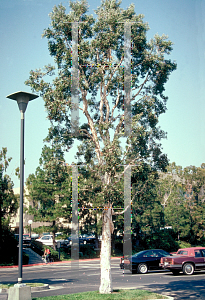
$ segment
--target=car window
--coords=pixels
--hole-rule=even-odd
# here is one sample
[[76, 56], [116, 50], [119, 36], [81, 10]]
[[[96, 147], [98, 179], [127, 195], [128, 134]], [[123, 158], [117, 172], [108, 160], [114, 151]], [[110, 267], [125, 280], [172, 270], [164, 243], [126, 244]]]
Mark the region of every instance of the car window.
[[48, 236], [44, 236], [43, 238], [42, 236], [42, 240], [48, 240], [52, 238]]
[[195, 253], [195, 257], [202, 257], [202, 254], [200, 250], [196, 250]]
[[154, 251], [152, 250], [148, 251], [146, 251], [143, 255], [143, 257], [154, 257]]
[[161, 257], [170, 256], [170, 253], [167, 252], [163, 250], [159, 250], [158, 253], [160, 258]]
[[188, 255], [188, 251], [181, 250], [177, 252], [177, 254], [184, 255]]
[[153, 257], [160, 257], [159, 252], [157, 251], [153, 251]]
[[205, 249], [201, 249], [201, 251], [204, 258], [205, 256]]

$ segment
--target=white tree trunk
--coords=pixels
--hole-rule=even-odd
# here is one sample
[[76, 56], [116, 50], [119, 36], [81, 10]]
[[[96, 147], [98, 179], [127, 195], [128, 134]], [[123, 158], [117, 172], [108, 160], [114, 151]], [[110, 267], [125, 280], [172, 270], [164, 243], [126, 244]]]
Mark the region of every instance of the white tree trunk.
[[113, 230], [112, 215], [112, 207], [109, 207], [108, 209], [103, 212], [103, 220], [102, 233], [101, 254], [100, 258], [101, 268], [101, 281], [99, 291], [102, 294], [107, 294], [112, 292], [113, 290], [112, 286], [111, 265], [111, 234]]

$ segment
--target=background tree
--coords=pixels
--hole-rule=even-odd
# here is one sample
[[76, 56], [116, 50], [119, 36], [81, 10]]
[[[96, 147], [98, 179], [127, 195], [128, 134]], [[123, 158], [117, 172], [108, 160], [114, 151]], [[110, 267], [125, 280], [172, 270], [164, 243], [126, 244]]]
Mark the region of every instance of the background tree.
[[193, 244], [203, 242], [205, 226], [204, 221], [205, 204], [204, 197], [204, 189], [205, 179], [204, 164], [199, 167], [192, 166], [184, 168], [178, 166], [174, 163], [169, 165], [167, 174], [161, 174], [159, 181], [158, 192], [158, 196], [161, 202], [164, 207], [165, 223], [166, 226], [172, 226], [173, 230], [177, 233], [178, 240], [182, 239]]
[[53, 236], [54, 249], [55, 247], [55, 233], [63, 228], [62, 224], [63, 220], [67, 223], [70, 222], [71, 212], [71, 168], [67, 167], [64, 160], [62, 151], [56, 146], [51, 148], [45, 145], [42, 151], [41, 157], [39, 161], [40, 165], [37, 168], [35, 174], [31, 174], [28, 178], [26, 183], [29, 191], [29, 198], [32, 202], [32, 206], [30, 206], [29, 210], [29, 214], [34, 215], [34, 221], [49, 222], [51, 223], [51, 226], [48, 222], [48, 226], [43, 226], [43, 231], [52, 232]]
[[[0, 257], [4, 256], [3, 255], [2, 251], [5, 250], [4, 252], [6, 253], [8, 244], [6, 242], [7, 237], [9, 229], [9, 225], [11, 217], [15, 215], [17, 211], [18, 207], [18, 197], [14, 194], [13, 189], [14, 185], [12, 181], [9, 176], [5, 174], [10, 162], [12, 158], [8, 158], [7, 155], [7, 148], [3, 147], [1, 151], [0, 152], [0, 253], [1, 253]], [[4, 247], [1, 246], [4, 245]]]
[[205, 183], [205, 173], [204, 164], [202, 164], [201, 167], [192, 166], [184, 168], [183, 176], [185, 180], [184, 188], [186, 193], [184, 194], [185, 200], [185, 206], [189, 213], [190, 226], [190, 230], [188, 238], [191, 243], [196, 244], [202, 242], [200, 241], [205, 241], [205, 221], [204, 223], [205, 203], [204, 189]]
[[[61, 5], [55, 7], [50, 15], [51, 21], [50, 27], [44, 31], [43, 36], [47, 38], [50, 55], [54, 58], [57, 70], [55, 75], [55, 67], [48, 65], [42, 70], [31, 71], [29, 79], [25, 82], [36, 92], [40, 92], [44, 100], [51, 126], [48, 139], [52, 139], [66, 150], [70, 148], [75, 139], [81, 140], [78, 157], [82, 156], [82, 163], [87, 164], [89, 175], [94, 174], [94, 188], [97, 187], [95, 196], [91, 199], [93, 206], [102, 206], [106, 207], [102, 214], [101, 276], [100, 293], [111, 293], [112, 287], [110, 258], [111, 232], [113, 228], [112, 219], [113, 209], [122, 197], [122, 190], [118, 188], [119, 181], [123, 179], [124, 169], [123, 165], [136, 165], [139, 170], [146, 163], [154, 170], [165, 169], [167, 162], [166, 156], [162, 154], [160, 140], [166, 136], [158, 125], [158, 117], [166, 111], [166, 104], [167, 98], [164, 94], [165, 85], [172, 71], [176, 69], [176, 64], [167, 58], [172, 49], [172, 42], [165, 36], [156, 35], [148, 42], [146, 35], [149, 28], [147, 23], [143, 23], [143, 15], [136, 15], [133, 4], [125, 10], [120, 7], [120, 1], [114, 0], [110, 1], [104, 0], [101, 5], [96, 11], [97, 19], [87, 14], [88, 8], [87, 2], [83, 0], [76, 2], [70, 2], [70, 12], [66, 14], [66, 9]], [[125, 136], [124, 119], [124, 70], [125, 66], [124, 39], [124, 26], [125, 22], [132, 22], [131, 30], [132, 40], [132, 94], [130, 100], [132, 116], [132, 135]], [[72, 22], [80, 22], [78, 29], [79, 97], [80, 124], [78, 134], [74, 134], [71, 125], [71, 111], [73, 107], [71, 94], [72, 82], [72, 53], [74, 58], [77, 54], [72, 52]], [[50, 75], [55, 77], [51, 82], [45, 78]]]
[[133, 203], [133, 231], [136, 235], [138, 241], [143, 234], [147, 236], [158, 230], [164, 226], [163, 209], [159, 199], [157, 199], [157, 188], [158, 172], [152, 169], [152, 167], [146, 164], [140, 169], [138, 168], [132, 178]]

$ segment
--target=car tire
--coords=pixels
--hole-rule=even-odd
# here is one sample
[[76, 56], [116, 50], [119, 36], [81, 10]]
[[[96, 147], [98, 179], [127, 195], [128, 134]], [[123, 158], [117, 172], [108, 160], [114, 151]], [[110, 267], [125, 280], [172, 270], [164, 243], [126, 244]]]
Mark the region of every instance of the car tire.
[[183, 266], [182, 270], [185, 275], [192, 275], [194, 272], [194, 265], [191, 263], [185, 263]]
[[146, 263], [142, 263], [138, 265], [138, 273], [143, 274], [147, 273], [148, 272], [148, 268]]

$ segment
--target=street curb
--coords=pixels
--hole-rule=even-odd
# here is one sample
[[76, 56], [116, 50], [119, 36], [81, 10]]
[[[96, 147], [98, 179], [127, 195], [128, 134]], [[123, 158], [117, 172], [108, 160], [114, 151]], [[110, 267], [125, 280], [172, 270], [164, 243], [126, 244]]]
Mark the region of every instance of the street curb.
[[[23, 265], [23, 267], [27, 267], [36, 266], [45, 265], [58, 264], [71, 263], [71, 260], [67, 261], [57, 261], [55, 262], [45, 263], [31, 264]], [[79, 259], [80, 262], [85, 261], [97, 261], [101, 259], [99, 258], [91, 258], [89, 259]], [[0, 268], [18, 268], [18, 265], [14, 265], [12, 266], [0, 266]], [[115, 259], [119, 259], [122, 257], [111, 257], [111, 260]]]
[[166, 296], [166, 297], [167, 298], [159, 299], [154, 299], [157, 300], [174, 300], [174, 297], [167, 296], [167, 295], [162, 295], [161, 293], [161, 296]]
[[[39, 291], [40, 290], [49, 289], [49, 284], [44, 284], [43, 286], [33, 287], [31, 287], [31, 292]], [[8, 293], [9, 288], [8, 290], [8, 288], [4, 288], [0, 289], [0, 294], [3, 293]]]
[[39, 291], [40, 290], [49, 289], [49, 284], [44, 284], [44, 286], [35, 287], [31, 287], [31, 292]]

